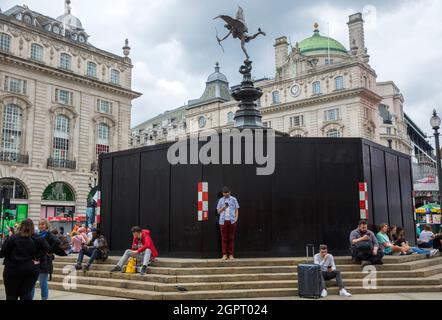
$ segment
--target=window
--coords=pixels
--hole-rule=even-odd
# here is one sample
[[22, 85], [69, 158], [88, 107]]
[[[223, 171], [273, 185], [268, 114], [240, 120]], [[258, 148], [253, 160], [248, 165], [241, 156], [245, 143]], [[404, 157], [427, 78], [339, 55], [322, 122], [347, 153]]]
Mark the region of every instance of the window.
[[14, 200], [20, 199], [20, 200], [24, 199], [28, 199], [28, 195], [25, 186], [20, 182], [14, 179], [0, 179], [0, 189], [4, 190], [6, 194], [6, 198], [11, 199], [16, 199]]
[[42, 200], [55, 201], [66, 201], [71, 202], [75, 201], [75, 195], [71, 188], [66, 184], [61, 182], [57, 182], [48, 186], [43, 193], [42, 198]]
[[37, 44], [32, 44], [31, 49], [31, 59], [38, 61], [42, 61], [43, 59], [43, 47]]
[[330, 59], [326, 58], [325, 60], [325, 64], [328, 65], [333, 64], [334, 63], [333, 59]]
[[332, 129], [327, 132], [327, 137], [330, 138], [339, 138], [341, 137], [341, 133], [340, 131], [335, 129]]
[[267, 128], [271, 128], [272, 126], [272, 125], [271, 121], [266, 121], [268, 122], [263, 122], [263, 126]]
[[55, 121], [54, 133], [53, 144], [53, 158], [58, 159], [67, 160], [69, 156], [69, 141], [70, 123], [70, 119], [62, 115], [57, 115]]
[[119, 85], [120, 83], [120, 72], [118, 70], [112, 69], [111, 72], [111, 83], [114, 84], [115, 84]]
[[199, 127], [200, 128], [204, 128], [206, 126], [207, 122], [205, 117], [203, 116], [202, 116], [198, 119]]
[[229, 123], [233, 123], [234, 121], [234, 114], [233, 112], [229, 112], [227, 115], [227, 122]]
[[110, 142], [109, 144], [110, 138], [110, 130], [109, 126], [104, 123], [100, 123], [97, 127], [97, 138], [96, 151], [97, 159], [101, 153], [108, 153], [110, 148], [109, 149]]
[[67, 70], [71, 70], [71, 56], [67, 54], [63, 53], [62, 53], [60, 57], [60, 68]]
[[325, 120], [328, 121], [335, 121], [339, 120], [339, 110], [337, 107], [336, 109], [326, 110], [325, 113]]
[[304, 120], [303, 115], [298, 115], [300, 116], [295, 116], [290, 118], [290, 125], [291, 127], [302, 126], [304, 125]]
[[87, 76], [92, 77], [97, 77], [97, 66], [96, 64], [92, 62], [88, 62], [87, 65]]
[[98, 111], [102, 113], [106, 113], [108, 114], [112, 113], [112, 103], [108, 101], [102, 100], [98, 100]]
[[13, 104], [9, 104], [5, 106], [3, 115], [2, 138], [2, 150], [5, 152], [16, 153], [20, 153], [21, 132], [22, 120], [22, 111], [20, 107]]
[[321, 92], [320, 83], [321, 82], [317, 81], [313, 83], [312, 86], [313, 94], [316, 95], [320, 94]]
[[4, 51], [9, 52], [10, 50], [11, 37], [8, 35], [4, 33], [0, 33], [0, 51]]
[[368, 88], [369, 87], [368, 83], [368, 79], [367, 76], [364, 76], [363, 79], [363, 84], [365, 88]]
[[14, 78], [6, 76], [5, 79], [5, 88], [4, 86], [5, 91], [14, 92], [12, 93], [26, 94], [27, 84], [28, 83], [24, 80]]
[[279, 91], [274, 91], [272, 94], [272, 100], [273, 104], [279, 104], [280, 102], [280, 96]]
[[386, 128], [386, 133], [389, 135], [391, 135], [391, 128], [389, 127]]
[[335, 78], [335, 84], [336, 90], [340, 90], [344, 89], [344, 80], [342, 76], [339, 76]]
[[66, 105], [72, 105], [73, 103], [73, 93], [65, 90], [60, 89], [56, 89], [56, 101], [59, 103]]

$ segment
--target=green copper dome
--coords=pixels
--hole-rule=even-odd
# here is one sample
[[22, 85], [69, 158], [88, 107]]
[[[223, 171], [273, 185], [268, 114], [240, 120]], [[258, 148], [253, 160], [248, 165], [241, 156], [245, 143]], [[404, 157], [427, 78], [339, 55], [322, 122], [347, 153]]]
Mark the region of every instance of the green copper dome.
[[348, 54], [347, 50], [341, 43], [334, 39], [322, 36], [319, 33], [318, 26], [319, 25], [315, 24], [315, 28], [313, 36], [305, 39], [298, 44], [301, 54], [315, 53], [313, 52], [320, 53], [327, 52], [329, 48], [330, 52], [338, 52]]

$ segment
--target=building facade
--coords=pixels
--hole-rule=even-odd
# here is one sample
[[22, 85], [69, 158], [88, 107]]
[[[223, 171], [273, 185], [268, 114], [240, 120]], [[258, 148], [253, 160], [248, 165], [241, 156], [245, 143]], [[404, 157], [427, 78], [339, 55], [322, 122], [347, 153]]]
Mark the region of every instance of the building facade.
[[94, 47], [89, 41], [89, 37], [78, 18], [71, 14], [70, 0], [65, 0], [65, 14], [55, 19], [33, 11], [26, 6], [16, 6], [0, 14], [0, 185], [19, 217], [41, 218], [62, 217], [69, 213], [85, 215], [89, 196], [97, 168], [97, 160], [100, 153], [128, 149], [132, 100], [142, 95], [132, 90], [132, 63], [129, 57], [130, 51], [127, 40], [123, 50], [124, 56], [119, 56]]
[[[313, 36], [298, 42], [292, 47], [285, 36], [277, 38], [274, 45], [275, 51], [275, 77], [268, 79], [255, 80], [255, 85], [263, 90], [264, 94], [256, 103], [263, 117], [264, 125], [293, 136], [302, 137], [363, 137], [405, 153], [411, 153], [412, 147], [407, 131], [403, 109], [404, 99], [398, 88], [392, 81], [376, 82], [376, 71], [370, 66], [368, 51], [365, 45], [362, 14], [358, 13], [349, 17], [349, 50], [343, 45], [332, 38], [321, 36], [318, 24], [315, 23]], [[188, 106], [179, 108], [186, 121], [185, 133], [189, 134], [208, 129], [219, 129], [233, 126], [233, 117], [237, 109], [237, 102], [226, 97], [224, 100], [200, 99], [198, 105], [189, 100]], [[148, 121], [133, 129], [131, 143], [133, 147], [144, 145], [143, 140], [138, 138], [146, 132]], [[170, 141], [176, 139], [176, 131], [163, 130]], [[159, 118], [167, 120], [169, 115], [163, 113]], [[224, 75], [220, 74], [218, 78], [228, 83]], [[146, 145], [158, 143], [153, 138]], [[206, 93], [210, 88], [208, 79]], [[215, 73], [219, 73], [218, 65]], [[179, 135], [184, 134], [182, 130]]]

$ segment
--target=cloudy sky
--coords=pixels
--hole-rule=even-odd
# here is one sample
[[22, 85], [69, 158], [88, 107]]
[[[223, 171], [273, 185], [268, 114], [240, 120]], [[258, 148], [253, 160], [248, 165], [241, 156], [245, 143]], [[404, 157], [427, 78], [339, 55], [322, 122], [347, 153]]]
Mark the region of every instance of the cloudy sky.
[[[103, 0], [72, 0], [72, 13], [82, 21], [83, 26], [90, 35], [90, 42], [97, 47], [121, 55], [124, 38], [129, 38], [132, 49], [131, 57], [135, 66], [133, 88], [143, 93], [143, 97], [134, 102], [132, 121], [133, 126], [164, 111], [181, 106], [189, 100], [199, 98], [203, 91], [207, 77], [213, 70], [214, 63], [219, 60], [222, 71], [233, 85], [239, 82], [238, 68], [243, 59], [238, 43], [226, 40], [224, 54], [215, 39], [215, 26], [220, 34], [224, 35], [223, 22], [212, 19], [219, 14], [235, 15], [238, 3], [243, 7], [250, 32], [260, 27], [267, 32], [267, 37], [258, 39], [249, 45], [249, 51], [254, 61], [254, 76], [258, 78], [263, 76], [274, 77], [274, 38], [285, 35], [294, 43], [312, 35], [314, 22], [319, 22], [322, 35], [327, 35], [327, 25], [330, 25], [330, 35], [349, 48], [348, 31], [346, 23], [350, 14], [357, 12], [369, 13], [366, 24], [366, 43], [371, 59], [371, 65], [377, 72], [379, 81], [394, 80], [406, 98], [405, 110], [426, 133], [430, 133], [429, 120], [434, 107], [442, 114], [442, 25], [439, 20], [442, 13], [442, 0], [375, 0], [371, 1], [347, 0], [338, 1], [258, 0], [215, 1], [195, 0], [129, 0], [114, 2]], [[64, 0], [1, 0], [0, 7], [3, 11], [17, 4], [26, 3], [31, 9], [53, 17], [61, 15], [64, 9]]]

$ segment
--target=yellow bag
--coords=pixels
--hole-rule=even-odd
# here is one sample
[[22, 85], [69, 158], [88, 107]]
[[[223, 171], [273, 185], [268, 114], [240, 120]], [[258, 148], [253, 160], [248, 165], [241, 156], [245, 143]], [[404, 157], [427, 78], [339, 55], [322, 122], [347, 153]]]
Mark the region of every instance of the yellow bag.
[[136, 258], [130, 258], [126, 267], [125, 273], [136, 273], [136, 265], [137, 263]]

